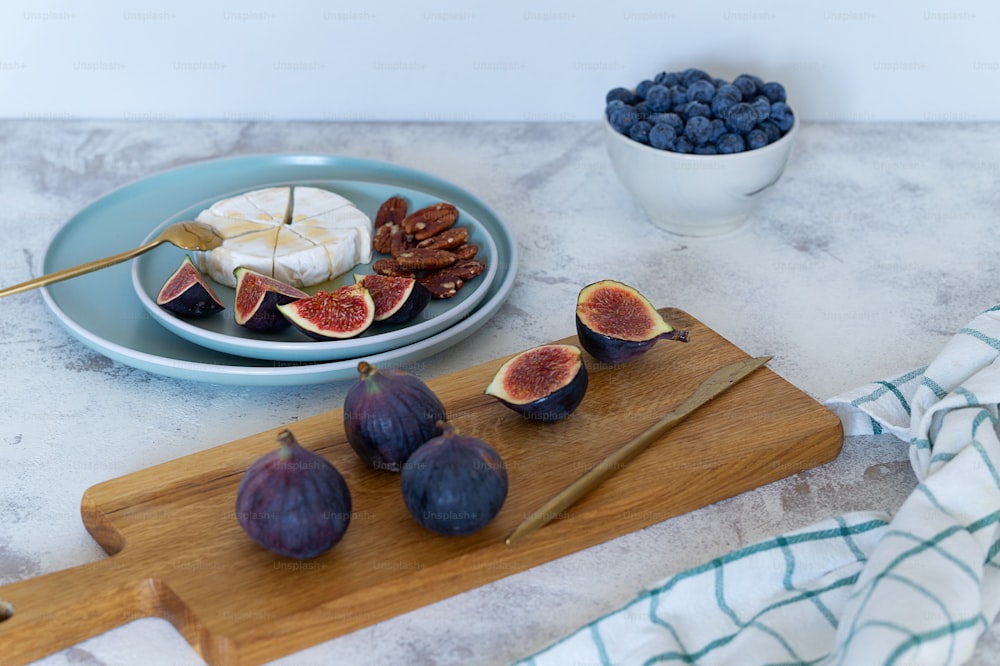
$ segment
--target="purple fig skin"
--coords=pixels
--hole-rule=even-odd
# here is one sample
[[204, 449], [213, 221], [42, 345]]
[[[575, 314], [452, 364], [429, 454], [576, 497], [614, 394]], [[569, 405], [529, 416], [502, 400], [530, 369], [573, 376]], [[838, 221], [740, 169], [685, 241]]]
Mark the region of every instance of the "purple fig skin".
[[577, 334], [581, 347], [597, 360], [612, 365], [620, 365], [632, 360], [646, 353], [657, 342], [661, 339], [674, 340], [682, 342], [688, 342], [688, 332], [675, 330], [663, 333], [648, 340], [640, 341], [631, 341], [619, 339], [596, 332], [588, 327], [577, 316], [576, 321]]
[[263, 298], [256, 312], [242, 325], [247, 329], [259, 332], [277, 332], [288, 328], [293, 324], [277, 310], [277, 306], [290, 303], [301, 298], [272, 291], [268, 291]]
[[404, 463], [401, 474], [401, 490], [406, 507], [416, 521], [427, 530], [447, 536], [462, 536], [471, 534], [485, 527], [499, 512], [505, 502], [508, 490], [508, 478], [505, 465], [499, 453], [488, 444], [477, 438], [461, 434], [449, 424], [443, 422], [438, 425], [442, 433], [422, 446]]
[[[543, 422], [553, 422], [565, 419], [581, 404], [588, 386], [589, 376], [579, 348], [571, 345], [544, 345], [523, 352], [514, 357], [502, 366], [486, 389], [486, 393], [495, 397], [503, 404], [527, 419]], [[576, 370], [571, 379], [557, 388], [551, 385], [550, 392], [536, 397], [532, 394], [524, 395], [524, 387], [517, 386], [517, 375], [521, 375], [520, 381], [528, 386], [537, 387], [539, 382], [555, 371], [554, 376], [562, 381], [567, 370], [572, 370], [575, 365]], [[552, 384], [550, 378], [541, 385]], [[512, 398], [520, 394], [520, 400]], [[560, 368], [565, 372], [558, 372]]]
[[223, 305], [215, 293], [191, 261], [186, 255], [180, 266], [165, 282], [156, 299], [157, 304], [164, 309], [180, 317], [189, 318], [200, 318], [207, 317], [224, 309]]
[[410, 455], [426, 442], [438, 434], [437, 422], [446, 420], [446, 409], [432, 390], [418, 377], [405, 371], [393, 369], [379, 369], [362, 360], [358, 365], [359, 377], [349, 389], [344, 401], [343, 418], [346, 437], [352, 448], [363, 461], [372, 468], [398, 472]]
[[418, 282], [413, 285], [413, 289], [402, 307], [390, 316], [380, 321], [383, 323], [392, 325], [408, 323], [417, 317], [429, 304], [432, 297], [430, 291]]
[[351, 496], [347, 484], [335, 467], [322, 457], [300, 446], [288, 429], [279, 434], [280, 448], [261, 457], [247, 469], [237, 491], [236, 518], [248, 536], [259, 545], [279, 555], [300, 559], [316, 557], [335, 546], [343, 537], [349, 526], [352, 508]]

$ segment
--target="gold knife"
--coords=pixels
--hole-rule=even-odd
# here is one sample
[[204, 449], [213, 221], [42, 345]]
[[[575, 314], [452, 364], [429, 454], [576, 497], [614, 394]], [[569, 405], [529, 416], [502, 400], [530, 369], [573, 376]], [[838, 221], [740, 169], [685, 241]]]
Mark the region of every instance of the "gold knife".
[[771, 360], [771, 355], [745, 359], [723, 367], [716, 371], [698, 387], [687, 399], [652, 426], [606, 457], [556, 495], [536, 512], [529, 515], [505, 540], [507, 545], [512, 545], [551, 520], [603, 482], [664, 434], [697, 409], [740, 381]]

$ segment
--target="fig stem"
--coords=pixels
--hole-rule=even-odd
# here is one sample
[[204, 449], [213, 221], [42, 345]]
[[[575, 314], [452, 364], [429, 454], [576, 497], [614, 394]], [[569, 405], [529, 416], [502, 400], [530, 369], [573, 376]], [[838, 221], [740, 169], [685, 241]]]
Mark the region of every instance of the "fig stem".
[[689, 338], [689, 332], [685, 330], [677, 330], [675, 329], [668, 332], [663, 333], [660, 337], [667, 340], [672, 340], [682, 342], [688, 342]]

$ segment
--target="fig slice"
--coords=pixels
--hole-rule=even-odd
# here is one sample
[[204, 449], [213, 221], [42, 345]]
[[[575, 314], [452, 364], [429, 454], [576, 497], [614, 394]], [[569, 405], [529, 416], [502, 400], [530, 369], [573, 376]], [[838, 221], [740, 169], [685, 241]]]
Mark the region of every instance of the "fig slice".
[[524, 351], [507, 360], [499, 369], [484, 392], [496, 398], [503, 404], [528, 419], [549, 422], [561, 420], [569, 416], [581, 403], [588, 385], [588, 375], [579, 346], [564, 344], [546, 344]]
[[688, 341], [688, 332], [675, 329], [667, 323], [653, 305], [635, 288], [614, 280], [602, 280], [586, 286], [579, 292], [576, 308], [576, 326], [579, 341], [583, 349], [599, 361], [615, 365], [624, 363], [646, 353], [660, 338], [684, 342]]
[[431, 299], [431, 292], [413, 278], [389, 276], [374, 274], [360, 276], [356, 274], [355, 280], [364, 284], [373, 298], [375, 306], [374, 321], [389, 324], [401, 324], [410, 322], [426, 308]]
[[237, 324], [254, 331], [269, 332], [282, 330], [290, 326], [291, 322], [277, 310], [277, 306], [289, 303], [300, 299], [310, 297], [308, 293], [274, 278], [245, 267], [238, 267], [234, 272], [236, 287], [234, 303], [234, 317]]
[[180, 266], [166, 281], [157, 296], [156, 303], [162, 308], [179, 316], [189, 318], [200, 318], [209, 316], [224, 309], [224, 305], [206, 279], [195, 266], [189, 256], [185, 256]]
[[357, 336], [369, 328], [374, 319], [375, 305], [370, 293], [360, 282], [329, 291], [322, 290], [310, 297], [277, 306], [278, 311], [303, 333], [317, 340], [345, 339]]

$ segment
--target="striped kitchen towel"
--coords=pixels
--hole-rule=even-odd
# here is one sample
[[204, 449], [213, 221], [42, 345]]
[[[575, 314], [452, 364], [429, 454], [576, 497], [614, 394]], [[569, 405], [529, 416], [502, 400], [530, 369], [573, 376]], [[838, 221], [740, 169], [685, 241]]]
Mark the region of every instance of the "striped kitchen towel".
[[996, 431], [1000, 399], [1000, 306], [995, 306], [957, 332], [930, 365], [838, 395], [826, 403], [843, 421], [846, 435], [890, 433], [908, 443], [911, 463], [920, 483], [893, 516], [873, 511], [841, 516], [743, 548], [672, 577], [637, 595], [632, 601], [518, 663], [527, 665], [688, 663], [697, 664], [949, 665], [967, 662], [983, 632], [1000, 612], [1000, 441]]

